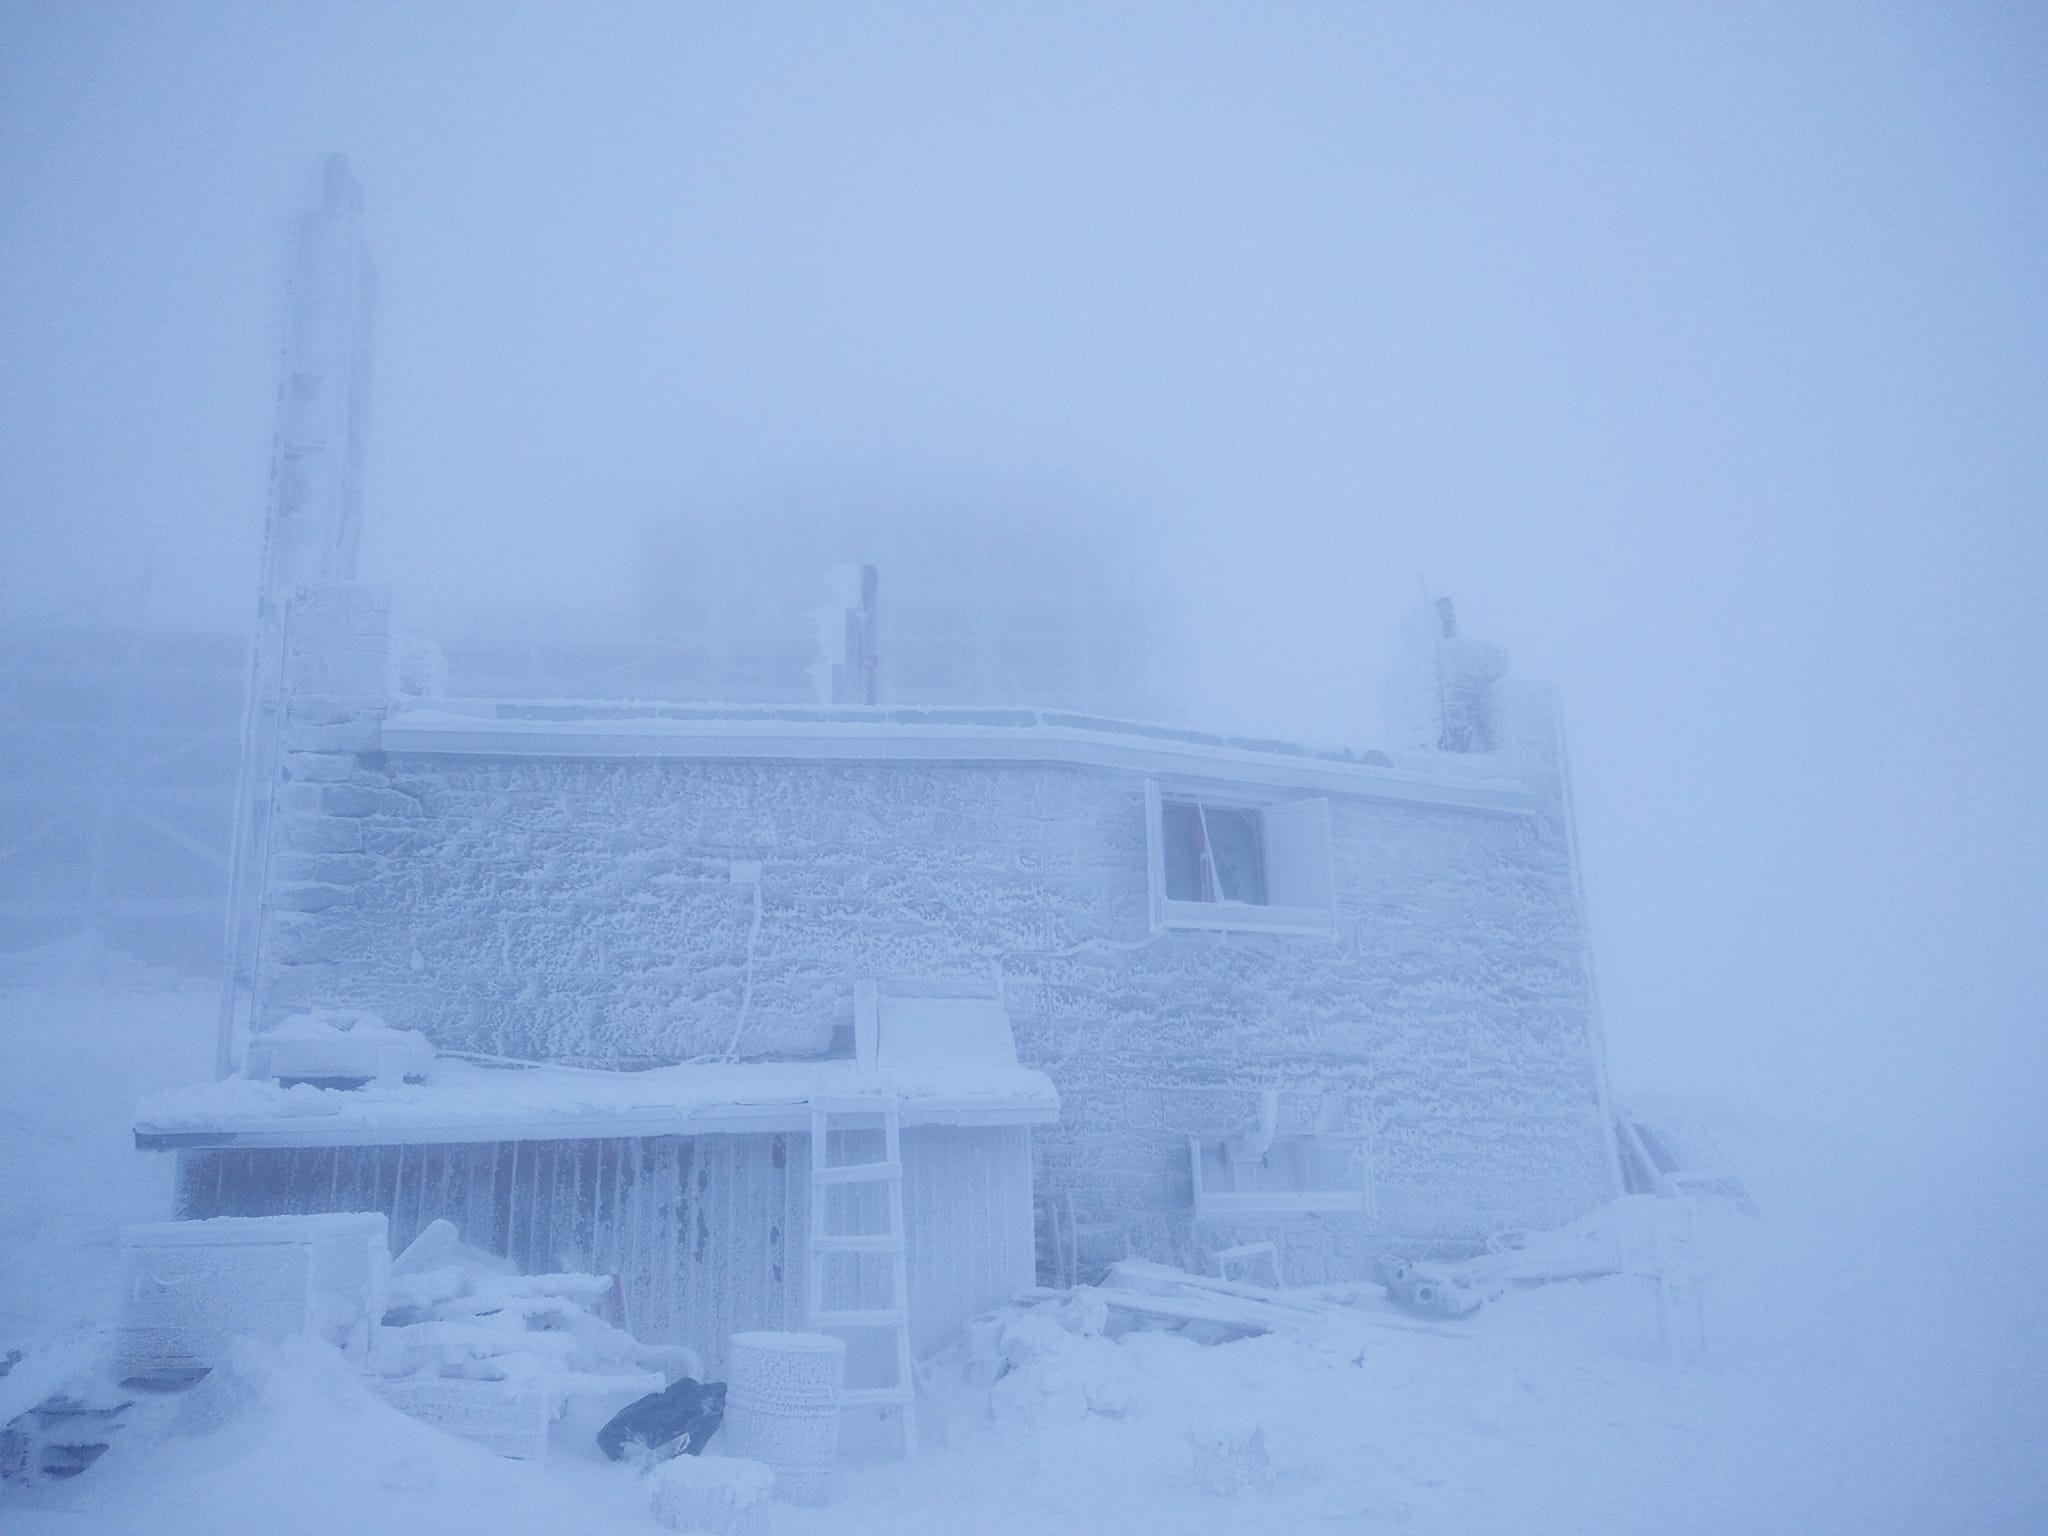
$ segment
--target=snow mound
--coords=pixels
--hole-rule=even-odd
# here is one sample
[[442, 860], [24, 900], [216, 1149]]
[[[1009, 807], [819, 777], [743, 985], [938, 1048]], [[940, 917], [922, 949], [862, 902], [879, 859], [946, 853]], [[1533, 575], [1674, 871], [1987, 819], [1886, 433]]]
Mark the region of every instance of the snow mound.
[[359, 1536], [363, 1533], [490, 1531], [495, 1536], [551, 1536], [564, 1531], [650, 1532], [657, 1530], [637, 1482], [600, 1462], [563, 1455], [546, 1464], [512, 1463], [400, 1413], [382, 1402], [337, 1350], [314, 1341], [296, 1338], [273, 1346], [238, 1340], [221, 1366], [190, 1392], [154, 1401], [85, 1477], [71, 1483], [0, 1494], [0, 1524], [14, 1532], [98, 1536], [117, 1530], [149, 1531], [150, 1536], [219, 1536], [226, 1531], [291, 1531], [296, 1536]]
[[768, 1529], [769, 1503], [776, 1477], [771, 1469], [760, 1462], [738, 1457], [702, 1457], [683, 1455], [660, 1464], [648, 1474], [654, 1516], [666, 1529], [718, 1536], [764, 1536]]

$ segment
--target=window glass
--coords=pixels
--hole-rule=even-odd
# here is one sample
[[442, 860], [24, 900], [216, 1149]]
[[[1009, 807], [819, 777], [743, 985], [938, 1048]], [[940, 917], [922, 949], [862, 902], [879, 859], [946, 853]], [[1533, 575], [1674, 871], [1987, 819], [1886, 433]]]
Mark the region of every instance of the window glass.
[[1266, 904], [1267, 892], [1260, 814], [1255, 810], [1219, 807], [1181, 800], [1161, 803], [1161, 834], [1165, 896], [1176, 901]]
[[1259, 815], [1257, 811], [1201, 806], [1214, 884], [1220, 893], [1209, 898], [1253, 904], [1266, 903], [1266, 885]]
[[1168, 801], [1161, 804], [1161, 832], [1164, 860], [1164, 882], [1166, 898], [1179, 901], [1200, 901], [1214, 899], [1207, 895], [1199, 809], [1191, 803]]

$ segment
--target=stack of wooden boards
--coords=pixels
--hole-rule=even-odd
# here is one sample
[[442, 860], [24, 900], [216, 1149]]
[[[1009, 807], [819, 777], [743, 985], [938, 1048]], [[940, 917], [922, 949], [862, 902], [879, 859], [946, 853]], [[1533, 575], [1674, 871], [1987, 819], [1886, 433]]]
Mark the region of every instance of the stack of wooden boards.
[[1667, 1287], [1696, 1284], [1703, 1268], [1691, 1201], [1638, 1194], [1622, 1196], [1557, 1229], [1499, 1234], [1489, 1241], [1487, 1252], [1468, 1259], [1432, 1262], [1389, 1260], [1380, 1267], [1389, 1298], [1414, 1310], [1454, 1317], [1472, 1312], [1513, 1285], [1589, 1279], [1618, 1274], [1639, 1276]]
[[615, 1407], [663, 1387], [671, 1376], [702, 1376], [700, 1357], [686, 1348], [642, 1344], [624, 1325], [615, 1277], [578, 1274], [520, 1275], [511, 1261], [464, 1245], [451, 1222], [432, 1221], [395, 1261], [389, 1253], [387, 1218], [375, 1212], [229, 1218], [135, 1225], [123, 1230], [121, 1310], [115, 1376], [165, 1386], [190, 1384], [221, 1362], [236, 1337], [272, 1341], [307, 1335], [337, 1345], [378, 1394], [398, 1409], [510, 1457], [534, 1458], [546, 1452], [550, 1424], [573, 1398]]
[[1149, 1326], [1177, 1327], [1211, 1341], [1351, 1323], [1462, 1337], [1469, 1329], [1458, 1321], [1511, 1286], [1630, 1274], [1655, 1282], [1665, 1291], [1695, 1288], [1704, 1268], [1691, 1201], [1630, 1194], [1607, 1203], [1553, 1231], [1500, 1233], [1482, 1254], [1463, 1259], [1431, 1261], [1389, 1259], [1381, 1265], [1381, 1282], [1291, 1289], [1199, 1275], [1156, 1263], [1130, 1258], [1112, 1265], [1100, 1285], [1027, 1291], [1018, 1298], [1026, 1303], [1083, 1295], [1105, 1306], [1111, 1315]]
[[1145, 1260], [1127, 1259], [1112, 1265], [1101, 1285], [1064, 1291], [1039, 1288], [1021, 1295], [1020, 1301], [1044, 1301], [1082, 1292], [1104, 1304], [1111, 1315], [1151, 1326], [1177, 1327], [1214, 1342], [1265, 1333], [1307, 1331], [1361, 1324], [1415, 1332], [1460, 1335], [1466, 1330], [1440, 1320], [1410, 1316], [1389, 1303], [1378, 1285], [1343, 1289], [1341, 1296], [1317, 1290], [1285, 1289], [1203, 1276]]

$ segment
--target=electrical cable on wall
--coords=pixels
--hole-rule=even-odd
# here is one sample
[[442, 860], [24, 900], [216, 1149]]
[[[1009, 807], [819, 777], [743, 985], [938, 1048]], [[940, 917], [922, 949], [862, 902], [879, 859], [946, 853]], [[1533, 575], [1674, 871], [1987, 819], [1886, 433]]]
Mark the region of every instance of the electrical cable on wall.
[[753, 912], [748, 934], [742, 995], [733, 1033], [726, 1049], [719, 1059], [725, 1062], [733, 1062], [749, 1014], [753, 989], [758, 936], [763, 921], [763, 899], [760, 879], [757, 873], [751, 882], [753, 891]]

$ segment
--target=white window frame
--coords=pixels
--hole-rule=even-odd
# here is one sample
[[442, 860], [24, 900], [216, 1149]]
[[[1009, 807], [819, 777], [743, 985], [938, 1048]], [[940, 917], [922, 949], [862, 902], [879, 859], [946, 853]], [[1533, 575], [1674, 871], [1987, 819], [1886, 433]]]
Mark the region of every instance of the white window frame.
[[[1187, 930], [1266, 932], [1326, 937], [1335, 933], [1333, 855], [1327, 799], [1261, 791], [1251, 786], [1206, 784], [1192, 781], [1147, 779], [1145, 796], [1147, 834], [1149, 914], [1152, 931]], [[1166, 892], [1163, 805], [1169, 800], [1223, 809], [1257, 811], [1261, 817], [1261, 855], [1264, 862], [1265, 903], [1171, 899]]]
[[[1275, 1153], [1300, 1155], [1311, 1148], [1340, 1156], [1358, 1169], [1354, 1181], [1322, 1187], [1242, 1188], [1237, 1182], [1243, 1171], [1229, 1157], [1229, 1137], [1189, 1137], [1194, 1213], [1197, 1220], [1214, 1221], [1341, 1213], [1368, 1213], [1372, 1212], [1369, 1139], [1354, 1135], [1309, 1134], [1276, 1136], [1259, 1163], [1266, 1167]], [[1230, 1172], [1231, 1188], [1212, 1187], [1205, 1164], [1205, 1148], [1220, 1153], [1220, 1161]]]

